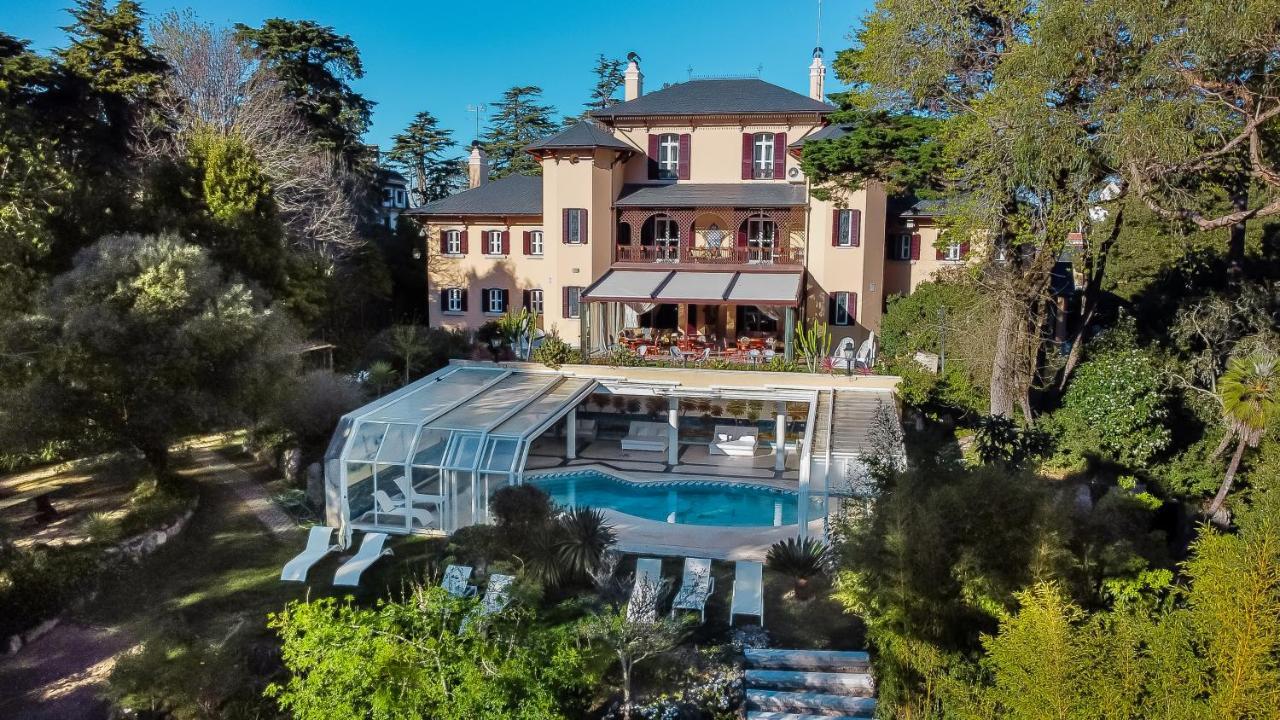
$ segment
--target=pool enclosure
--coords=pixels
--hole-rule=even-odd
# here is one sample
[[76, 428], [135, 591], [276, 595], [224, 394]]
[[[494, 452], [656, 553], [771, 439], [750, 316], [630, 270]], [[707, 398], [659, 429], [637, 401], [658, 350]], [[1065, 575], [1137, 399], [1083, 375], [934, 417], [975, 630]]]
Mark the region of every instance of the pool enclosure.
[[553, 372], [514, 371], [497, 367], [450, 366], [341, 418], [325, 456], [327, 524], [341, 526], [345, 541], [353, 529], [398, 533], [452, 533], [456, 529], [488, 520], [489, 497], [498, 489], [519, 482], [531, 441], [567, 414], [598, 385], [594, 379], [569, 377]]

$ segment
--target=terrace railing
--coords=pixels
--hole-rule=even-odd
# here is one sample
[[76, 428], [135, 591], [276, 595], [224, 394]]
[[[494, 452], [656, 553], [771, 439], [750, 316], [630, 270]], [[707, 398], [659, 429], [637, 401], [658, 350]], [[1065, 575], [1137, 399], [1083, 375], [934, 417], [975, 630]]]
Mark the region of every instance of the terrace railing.
[[803, 247], [743, 247], [727, 244], [717, 248], [701, 246], [644, 245], [634, 244], [615, 246], [615, 262], [644, 264], [655, 263], [677, 263], [719, 265], [754, 265], [759, 264], [782, 265], [804, 265]]

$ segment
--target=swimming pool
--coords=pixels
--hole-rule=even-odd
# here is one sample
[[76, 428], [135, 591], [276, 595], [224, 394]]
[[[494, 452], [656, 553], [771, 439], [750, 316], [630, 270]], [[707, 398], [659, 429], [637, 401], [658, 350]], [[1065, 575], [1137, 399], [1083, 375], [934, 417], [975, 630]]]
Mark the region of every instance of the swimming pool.
[[[527, 481], [544, 490], [559, 504], [566, 506], [587, 506], [609, 509], [646, 519], [677, 524], [731, 527], [794, 525], [797, 521], [798, 492], [730, 482], [681, 480], [662, 482], [633, 483], [595, 470], [538, 476]], [[810, 519], [821, 516], [820, 499], [811, 498]]]

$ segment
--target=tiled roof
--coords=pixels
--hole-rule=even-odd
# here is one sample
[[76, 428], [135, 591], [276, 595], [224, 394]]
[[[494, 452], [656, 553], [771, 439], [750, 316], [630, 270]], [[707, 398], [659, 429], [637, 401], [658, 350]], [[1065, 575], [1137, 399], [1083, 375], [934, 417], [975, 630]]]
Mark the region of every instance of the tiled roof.
[[827, 113], [833, 111], [833, 107], [782, 87], [757, 79], [716, 79], [694, 80], [669, 86], [632, 100], [590, 113], [593, 118], [612, 118], [657, 115], [690, 115], [776, 113]]
[[625, 185], [616, 203], [617, 207], [784, 207], [806, 205], [805, 186], [790, 183], [769, 182], [765, 183], [683, 183], [648, 185]]
[[900, 197], [893, 199], [890, 203], [890, 214], [902, 217], [936, 217], [942, 215], [946, 208], [947, 199], [921, 199], [913, 197]]
[[537, 176], [511, 175], [407, 211], [405, 215], [444, 216], [467, 215], [540, 215], [542, 211], [542, 178]]
[[533, 143], [526, 147], [525, 151], [532, 151], [542, 149], [603, 147], [636, 152], [634, 147], [618, 139], [591, 121], [583, 121], [557, 134]]
[[827, 125], [808, 135], [798, 139], [788, 145], [791, 148], [800, 148], [806, 143], [814, 141], [833, 139], [841, 137], [847, 133], [851, 126], [845, 125]]

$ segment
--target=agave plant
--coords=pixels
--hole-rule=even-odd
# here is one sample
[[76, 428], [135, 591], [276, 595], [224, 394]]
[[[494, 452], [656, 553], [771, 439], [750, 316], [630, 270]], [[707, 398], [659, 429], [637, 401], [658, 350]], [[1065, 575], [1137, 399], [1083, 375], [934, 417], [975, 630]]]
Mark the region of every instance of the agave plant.
[[766, 559], [769, 568], [794, 578], [794, 591], [797, 599], [808, 599], [810, 595], [810, 579], [826, 574], [830, 553], [829, 547], [825, 543], [813, 538], [807, 538], [802, 541], [791, 538], [773, 544], [767, 554]]
[[559, 529], [556, 553], [560, 568], [566, 579], [577, 579], [589, 576], [598, 569], [606, 552], [616, 542], [616, 535], [600, 510], [588, 507], [577, 507], [567, 511], [559, 519]]

